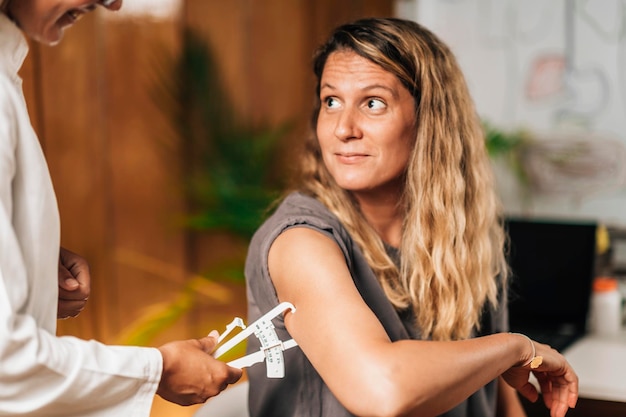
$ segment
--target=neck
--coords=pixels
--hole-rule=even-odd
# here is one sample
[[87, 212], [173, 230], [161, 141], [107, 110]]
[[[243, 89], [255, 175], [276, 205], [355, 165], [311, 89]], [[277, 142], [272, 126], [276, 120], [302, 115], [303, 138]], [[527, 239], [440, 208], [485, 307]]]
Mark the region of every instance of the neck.
[[379, 192], [374, 195], [369, 195], [363, 192], [354, 195], [358, 201], [361, 211], [368, 222], [376, 231], [382, 240], [394, 247], [399, 247], [401, 243], [403, 219], [400, 199], [397, 193], [393, 193], [388, 195], [381, 195]]

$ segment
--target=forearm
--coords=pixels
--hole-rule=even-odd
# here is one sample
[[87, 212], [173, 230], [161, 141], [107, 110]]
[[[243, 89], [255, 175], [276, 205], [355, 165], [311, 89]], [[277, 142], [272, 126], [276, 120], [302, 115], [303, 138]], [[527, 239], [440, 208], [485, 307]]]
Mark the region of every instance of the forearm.
[[[360, 400], [346, 392], [339, 394], [350, 398], [357, 415], [362, 415], [377, 409], [381, 409], [381, 414], [398, 415], [434, 416], [443, 413], [458, 404], [511, 367], [521, 362], [530, 351], [523, 338], [508, 334], [498, 334], [470, 340], [451, 342], [403, 341], [392, 343], [364, 367], [363, 373], [371, 373], [376, 379], [368, 379], [363, 375], [355, 375], [351, 392], [357, 393]], [[363, 404], [363, 398], [368, 398], [370, 404]]]
[[[328, 239], [316, 232], [294, 227], [275, 240], [269, 255], [269, 269], [280, 300], [293, 302], [297, 312], [285, 314], [285, 326], [336, 398], [354, 415], [363, 416], [417, 415], [421, 417], [438, 415], [451, 409], [490, 382], [505, 374], [509, 383], [529, 397], [536, 394], [528, 384], [528, 369], [515, 367], [526, 363], [534, 355], [532, 342], [520, 335], [503, 333], [462, 341], [441, 342], [412, 340], [391, 341], [374, 312], [365, 304], [346, 267], [343, 255]], [[549, 350], [549, 346], [536, 344], [538, 354], [548, 358], [542, 370], [556, 372], [555, 378], [566, 376], [572, 383], [573, 396], [575, 390], [572, 371], [561, 356]]]
[[0, 324], [0, 335], [4, 335], [0, 344], [0, 363], [4, 364], [0, 379], [0, 415], [55, 415], [62, 413], [69, 416], [116, 415], [141, 415], [148, 416], [161, 373], [161, 358], [157, 349], [107, 346], [93, 341], [89, 342], [70, 337], [56, 337], [38, 328], [29, 316], [13, 316], [1, 323], [11, 323], [10, 329]]

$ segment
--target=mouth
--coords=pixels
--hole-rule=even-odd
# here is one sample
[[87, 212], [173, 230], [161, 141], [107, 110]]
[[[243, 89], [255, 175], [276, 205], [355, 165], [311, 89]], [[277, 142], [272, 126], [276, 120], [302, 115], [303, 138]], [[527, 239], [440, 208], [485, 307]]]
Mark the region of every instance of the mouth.
[[76, 21], [77, 20], [82, 16], [82, 13], [80, 11], [76, 10], [70, 10], [69, 12], [68, 10], [68, 15], [74, 20]]
[[71, 25], [77, 22], [82, 17], [84, 13], [80, 10], [76, 9], [73, 9], [68, 11], [64, 14], [60, 20], [60, 22], [62, 26], [66, 26]]
[[367, 158], [368, 156], [367, 154], [361, 153], [343, 153], [339, 152], [334, 155], [338, 158], [338, 159], [344, 163], [350, 164], [359, 162]]
[[363, 157], [368, 156], [366, 153], [362, 152], [343, 152], [339, 151], [341, 152], [336, 152], [335, 154], [340, 157]]
[[96, 9], [97, 5], [95, 4], [91, 4], [80, 8], [71, 9], [66, 12], [59, 20], [59, 22], [63, 27], [72, 25], [82, 18], [86, 14]]
[[[75, 9], [68, 10], [62, 17], [63, 22], [64, 26], [74, 24], [83, 17], [83, 15], [96, 9], [97, 5], [95, 3], [84, 7]], [[98, 3], [105, 7], [109, 7], [119, 0], [100, 0], [96, 3]]]

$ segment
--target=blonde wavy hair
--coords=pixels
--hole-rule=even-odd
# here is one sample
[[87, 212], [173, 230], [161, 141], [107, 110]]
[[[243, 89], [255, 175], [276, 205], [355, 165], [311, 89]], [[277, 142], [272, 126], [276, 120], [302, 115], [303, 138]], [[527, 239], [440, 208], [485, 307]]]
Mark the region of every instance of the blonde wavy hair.
[[[306, 142], [299, 166], [299, 180], [296, 188], [319, 199], [340, 219], [362, 251], [391, 303], [399, 310], [413, 309], [416, 324], [424, 339], [453, 340], [468, 338], [480, 325], [481, 314], [488, 303], [498, 307], [498, 293], [506, 282], [507, 269], [504, 251], [505, 238], [493, 185], [494, 181], [485, 147], [484, 135], [462, 73], [451, 51], [434, 34], [415, 22], [392, 18], [375, 18], [361, 20], [338, 27], [314, 55], [313, 69], [317, 78], [316, 99], [312, 120], [313, 132]], [[400, 206], [405, 214], [399, 268], [387, 254], [383, 241], [364, 218], [354, 197], [338, 186], [324, 165], [315, 131], [320, 104], [320, 80], [330, 53], [351, 50], [395, 75], [415, 98], [417, 134], [407, 170], [403, 196]]]

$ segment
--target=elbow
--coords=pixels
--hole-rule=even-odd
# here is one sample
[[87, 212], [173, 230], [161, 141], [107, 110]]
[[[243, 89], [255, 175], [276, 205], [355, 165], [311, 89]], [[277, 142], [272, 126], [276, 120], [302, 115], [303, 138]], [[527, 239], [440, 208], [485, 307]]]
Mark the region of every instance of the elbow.
[[[349, 404], [344, 404], [349, 411], [356, 416], [363, 417], [404, 417], [412, 415], [418, 415], [421, 417], [437, 416], [428, 412], [423, 396], [419, 395], [419, 391], [415, 386], [410, 387], [398, 380], [397, 375], [394, 377], [393, 373], [388, 372], [383, 375], [378, 375], [368, 380], [376, 382], [365, 384], [361, 395], [355, 396], [359, 399]], [[364, 397], [368, 400], [363, 401]]]
[[398, 401], [395, 396], [389, 396], [385, 398], [380, 397], [376, 403], [376, 404], [366, 410], [362, 410], [363, 413], [355, 414], [359, 416], [378, 417], [400, 417], [409, 415], [409, 410], [403, 405], [403, 401]]

